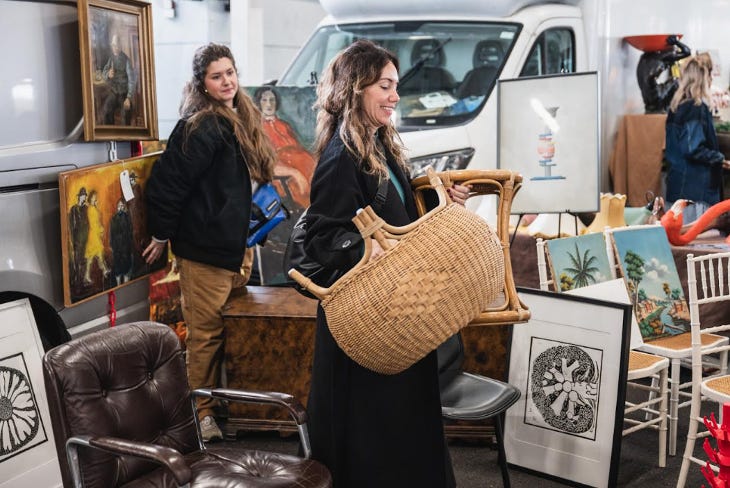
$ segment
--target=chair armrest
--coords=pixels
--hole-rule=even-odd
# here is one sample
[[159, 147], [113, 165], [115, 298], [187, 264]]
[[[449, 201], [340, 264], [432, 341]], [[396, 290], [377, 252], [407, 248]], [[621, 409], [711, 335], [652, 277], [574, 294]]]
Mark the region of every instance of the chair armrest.
[[298, 425], [305, 424], [308, 419], [306, 411], [302, 404], [291, 395], [283, 393], [248, 390], [237, 390], [231, 389], [217, 388], [215, 389], [197, 389], [193, 391], [193, 395], [231, 401], [239, 403], [250, 403], [278, 405], [287, 409]]
[[172, 448], [144, 442], [133, 441], [112, 437], [101, 437], [75, 436], [68, 439], [66, 443], [66, 451], [75, 487], [79, 488], [83, 487], [78, 458], [77, 446], [83, 446], [97, 449], [115, 454], [132, 456], [148, 460], [164, 466], [170, 471], [179, 487], [188, 486], [192, 476], [192, 472], [185, 462], [184, 458], [181, 453]]
[[220, 388], [215, 389], [197, 389], [193, 391], [193, 397], [200, 396], [242, 403], [268, 404], [281, 406], [287, 409], [292, 417], [295, 421], [300, 438], [305, 459], [311, 457], [311, 447], [306, 423], [308, 419], [306, 411], [302, 404], [291, 395], [278, 392], [271, 392], [248, 390], [239, 390]]

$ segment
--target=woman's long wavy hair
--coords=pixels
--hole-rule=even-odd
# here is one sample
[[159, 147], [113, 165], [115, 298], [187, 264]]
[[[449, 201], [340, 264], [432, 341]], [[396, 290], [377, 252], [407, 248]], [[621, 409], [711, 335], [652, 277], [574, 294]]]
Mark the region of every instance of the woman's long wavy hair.
[[261, 125], [261, 115], [246, 92], [239, 86], [234, 102], [234, 110], [206, 94], [204, 81], [208, 67], [212, 62], [228, 57], [236, 70], [235, 60], [228, 46], [211, 43], [197, 49], [193, 58], [193, 77], [185, 86], [179, 111], [182, 118], [188, 120], [186, 127], [186, 134], [196, 129], [205, 115], [215, 114], [230, 122], [242, 153], [245, 159], [252, 179], [259, 183], [268, 182], [273, 179], [276, 158], [275, 153]]
[[681, 103], [692, 100], [696, 106], [705, 103], [709, 104], [710, 97], [709, 88], [710, 72], [705, 59], [700, 59], [696, 56], [688, 59], [683, 66], [678, 88], [672, 99], [669, 107], [672, 112], [675, 112]]
[[[342, 51], [330, 62], [317, 89], [317, 100], [314, 108], [318, 110], [317, 119], [317, 133], [314, 148], [315, 156], [320, 157], [336, 130], [337, 126], [341, 121], [340, 135], [345, 145], [361, 162], [364, 171], [371, 174], [387, 175], [386, 155], [372, 134], [372, 127], [377, 126], [378, 122], [368, 117], [363, 105], [363, 95], [365, 88], [379, 81], [383, 68], [390, 62], [399, 70], [399, 62], [395, 55], [386, 49], [368, 40], [358, 40]], [[378, 128], [378, 136], [383, 146], [401, 166], [405, 167], [405, 149], [398, 133], [392, 123]]]

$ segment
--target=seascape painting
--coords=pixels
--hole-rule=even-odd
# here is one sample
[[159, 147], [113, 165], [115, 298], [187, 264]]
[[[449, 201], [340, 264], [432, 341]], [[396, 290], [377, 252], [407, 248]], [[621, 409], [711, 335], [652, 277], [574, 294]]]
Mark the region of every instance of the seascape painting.
[[97, 295], [125, 285], [164, 267], [166, 260], [162, 259], [150, 266], [143, 261], [142, 252], [149, 242], [146, 223], [146, 205], [144, 199], [144, 188], [152, 167], [161, 153], [154, 153], [149, 155], [106, 163], [59, 174], [64, 288], [64, 301], [67, 306], [73, 305]]
[[563, 292], [604, 282], [611, 279], [611, 270], [606, 251], [604, 236], [600, 233], [591, 233], [578, 236], [547, 240], [547, 259], [556, 291]]
[[616, 230], [611, 233], [618, 263], [630, 296], [643, 339], [647, 341], [661, 337], [679, 334], [688, 331], [690, 322], [689, 310], [664, 228], [660, 226], [649, 226]]

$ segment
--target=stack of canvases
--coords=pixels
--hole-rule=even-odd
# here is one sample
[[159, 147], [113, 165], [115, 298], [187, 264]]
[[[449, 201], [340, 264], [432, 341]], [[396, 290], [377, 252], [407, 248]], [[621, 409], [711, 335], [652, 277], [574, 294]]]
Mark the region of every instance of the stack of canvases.
[[[383, 374], [394, 374], [406, 369], [474, 319], [497, 297], [505, 283], [505, 266], [502, 245], [494, 232], [485, 221], [462, 206], [453, 203], [446, 205], [447, 197], [440, 179], [431, 171], [429, 176], [439, 196], [439, 205], [408, 226], [394, 227], [385, 223], [368, 207], [353, 219], [365, 241], [366, 250], [362, 260], [331, 287], [326, 289], [317, 286], [294, 270], [289, 273], [301, 285], [322, 300], [330, 331], [340, 347], [355, 361], [367, 368]], [[370, 262], [370, 236], [375, 237], [386, 251], [380, 259]], [[385, 238], [399, 240], [395, 246], [390, 247]]]

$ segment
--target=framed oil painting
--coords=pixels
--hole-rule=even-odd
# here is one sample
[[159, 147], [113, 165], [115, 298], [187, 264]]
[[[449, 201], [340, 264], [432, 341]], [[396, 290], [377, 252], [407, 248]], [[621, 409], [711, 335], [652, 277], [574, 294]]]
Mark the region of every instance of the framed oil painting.
[[86, 141], [111, 140], [151, 140], [158, 139], [155, 74], [154, 69], [152, 22], [152, 4], [143, 0], [78, 0], [79, 28], [81, 59], [82, 86], [84, 105], [84, 135]]
[[263, 86], [246, 88], [261, 111], [264, 129], [276, 151], [277, 159], [274, 171], [274, 185], [290, 215], [289, 219], [281, 223], [270, 232], [264, 245], [256, 247], [256, 255], [251, 283], [263, 285], [279, 285], [290, 281], [287, 274], [288, 263], [284, 263], [284, 257], [291, 230], [301, 214], [309, 205], [310, 184], [316, 163], [311, 151], [315, 135], [316, 114], [312, 107], [316, 98], [315, 87], [282, 87]]
[[634, 307], [634, 311], [644, 342], [662, 337], [684, 333], [689, 330], [690, 319], [688, 306], [666, 233], [662, 226], [654, 225], [614, 228], [607, 234], [611, 236], [614, 257], [627, 288]]
[[514, 171], [523, 175], [522, 188], [513, 201], [511, 209], [512, 214], [578, 212], [596, 212], [599, 206], [600, 117], [598, 77], [596, 71], [540, 77], [528, 77], [498, 81], [497, 99], [498, 103], [498, 168]]
[[27, 486], [61, 487], [61, 477], [46, 394], [41, 363], [44, 351], [29, 301], [23, 299], [0, 304], [0, 350], [0, 420], [0, 488]]
[[631, 305], [533, 289], [518, 289], [520, 299], [530, 308], [532, 316], [528, 323], [514, 326], [509, 363], [509, 383], [519, 388], [522, 394], [520, 400], [507, 411], [504, 444], [507, 460], [511, 465], [543, 476], [586, 486], [601, 487], [615, 486], [618, 475], [628, 361]]
[[167, 256], [163, 255], [152, 265], [145, 264], [142, 254], [150, 239], [146, 227], [146, 207], [144, 199], [144, 188], [152, 167], [162, 153], [154, 153], [145, 156], [112, 162], [60, 173], [59, 182], [64, 290], [64, 303], [68, 306], [74, 305], [137, 280], [165, 266]]

